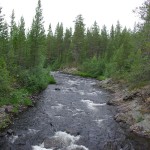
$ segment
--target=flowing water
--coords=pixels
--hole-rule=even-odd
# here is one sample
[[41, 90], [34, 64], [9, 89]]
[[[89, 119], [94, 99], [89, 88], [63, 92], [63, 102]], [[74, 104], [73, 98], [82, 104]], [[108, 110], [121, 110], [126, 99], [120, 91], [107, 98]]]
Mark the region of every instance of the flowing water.
[[92, 79], [86, 79], [70, 75], [63, 74], [58, 72], [54, 72], [53, 74], [57, 82], [57, 85], [49, 85], [40, 95], [40, 99], [37, 103], [35, 107], [30, 108], [19, 116], [10, 127], [15, 133], [11, 135], [5, 135], [5, 137], [1, 138], [0, 145], [0, 150], [134, 150], [134, 149], [131, 143], [126, 137], [123, 130], [119, 126], [114, 120], [113, 117], [115, 114], [115, 107], [106, 105], [107, 101], [111, 98], [111, 94], [104, 90], [94, 87], [97, 81]]

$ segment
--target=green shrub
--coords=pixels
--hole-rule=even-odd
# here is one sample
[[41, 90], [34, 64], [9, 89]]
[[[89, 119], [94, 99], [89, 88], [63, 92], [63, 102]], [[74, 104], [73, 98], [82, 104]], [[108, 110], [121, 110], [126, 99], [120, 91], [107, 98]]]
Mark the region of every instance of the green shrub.
[[20, 79], [19, 79], [22, 84], [31, 92], [37, 92], [42, 90], [46, 88], [48, 84], [49, 84], [55, 83], [55, 81], [53, 77], [51, 75], [50, 77], [49, 71], [48, 69], [42, 68], [37, 68], [30, 70], [31, 71], [27, 70], [25, 71], [20, 74]]
[[55, 84], [56, 82], [53, 76], [50, 75], [49, 78], [49, 84]]
[[11, 85], [11, 79], [9, 73], [9, 72], [6, 67], [6, 64], [3, 58], [0, 58], [0, 96], [3, 96], [10, 91], [11, 87], [10, 89]]
[[127, 76], [126, 76], [128, 80], [128, 82], [130, 82], [133, 87], [137, 87], [142, 86], [145, 84], [149, 83], [150, 81], [150, 60], [147, 56], [143, 56], [141, 50], [136, 51], [135, 53], [131, 53], [130, 59], [132, 58], [130, 73], [129, 71]]
[[57, 69], [61, 68], [62, 62], [61, 63], [58, 59], [54, 61], [51, 66], [52, 70], [59, 70]]
[[32, 104], [32, 103], [31, 99], [27, 98], [25, 100], [24, 98], [23, 104], [26, 106], [31, 106]]
[[83, 77], [94, 77], [92, 75], [85, 72], [77, 71], [76, 72], [72, 74], [77, 75]]
[[10, 98], [10, 104], [17, 105], [18, 104], [19, 106], [19, 104], [23, 105], [27, 102], [25, 101], [30, 101], [29, 97], [28, 99], [29, 95], [29, 94], [27, 90], [25, 89], [15, 89], [12, 93], [11, 91]]
[[[80, 72], [81, 75], [85, 77], [86, 76], [95, 78], [101, 75], [103, 75], [105, 68], [105, 58], [101, 58], [97, 59], [96, 57], [91, 58], [93, 59], [89, 59], [84, 62], [83, 63], [80, 67], [79, 69], [82, 73], [82, 74]], [[84, 72], [84, 75], [83, 73]]]
[[3, 97], [0, 98], [0, 106], [7, 105], [12, 105], [16, 106], [21, 105], [31, 105], [32, 103], [32, 102], [29, 98], [29, 92], [25, 89], [13, 89], [9, 94], [8, 92], [7, 96]]
[[107, 77], [100, 75], [102, 76], [98, 76], [97, 79], [101, 81], [101, 80], [105, 80], [106, 78]]

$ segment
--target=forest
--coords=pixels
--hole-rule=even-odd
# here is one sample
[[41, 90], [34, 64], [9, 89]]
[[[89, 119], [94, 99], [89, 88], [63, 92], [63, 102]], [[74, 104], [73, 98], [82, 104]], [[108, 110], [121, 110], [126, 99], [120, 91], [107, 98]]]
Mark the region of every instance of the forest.
[[85, 27], [84, 18], [81, 14], [76, 17], [74, 23], [74, 29], [70, 28], [63, 29], [63, 23], [58, 23], [53, 34], [50, 23], [48, 33], [44, 28], [44, 18], [42, 14], [42, 7], [41, 0], [39, 0], [36, 8], [34, 17], [30, 29], [25, 29], [25, 21], [22, 15], [18, 24], [15, 21], [15, 12], [13, 9], [11, 16], [11, 22], [9, 23], [5, 22], [5, 17], [3, 13], [3, 8], [0, 8], [0, 106], [9, 104], [17, 106], [20, 105], [31, 105], [30, 95], [38, 92], [46, 88], [48, 84], [56, 82], [50, 74], [50, 70], [60, 70], [66, 68], [77, 68], [78, 70], [77, 74], [86, 77], [90, 77], [102, 80], [110, 77], [116, 80], [121, 80], [124, 82], [128, 83], [131, 88], [140, 87], [150, 83], [150, 4], [149, 0], [145, 1], [142, 6], [135, 11], [139, 16], [141, 20], [141, 23], [136, 24], [133, 30], [121, 26], [118, 20], [116, 27], [113, 24], [109, 31], [105, 25], [100, 29], [100, 28], [96, 21], [88, 28]]

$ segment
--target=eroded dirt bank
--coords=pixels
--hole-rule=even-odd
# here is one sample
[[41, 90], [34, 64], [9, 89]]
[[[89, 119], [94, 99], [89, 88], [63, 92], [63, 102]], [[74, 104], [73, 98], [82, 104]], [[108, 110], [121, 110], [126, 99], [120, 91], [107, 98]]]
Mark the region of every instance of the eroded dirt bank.
[[129, 135], [129, 137], [137, 140], [143, 147], [142, 149], [144, 149], [144, 145], [147, 145], [147, 147], [150, 147], [150, 85], [148, 85], [139, 89], [134, 90], [130, 91], [126, 85], [122, 83], [113, 81], [112, 79], [107, 79], [107, 80], [99, 82], [97, 86], [102, 87], [113, 92], [112, 97], [113, 98], [109, 100], [107, 104], [110, 105], [117, 106], [117, 113], [115, 116], [115, 120], [126, 130]]

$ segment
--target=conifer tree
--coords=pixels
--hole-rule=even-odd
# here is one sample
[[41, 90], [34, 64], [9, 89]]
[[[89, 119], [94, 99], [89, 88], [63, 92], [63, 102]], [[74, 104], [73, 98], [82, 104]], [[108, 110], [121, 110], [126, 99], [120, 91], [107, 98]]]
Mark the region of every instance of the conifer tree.
[[36, 9], [36, 13], [34, 18], [32, 24], [29, 37], [30, 39], [30, 67], [32, 68], [40, 66], [38, 65], [43, 65], [42, 62], [44, 62], [45, 48], [45, 44], [44, 46], [45, 40], [45, 32], [43, 22], [44, 24], [43, 20], [41, 4], [41, 0], [38, 0], [38, 4]]
[[81, 63], [84, 59], [86, 55], [85, 46], [85, 24], [84, 24], [82, 15], [78, 15], [76, 18], [75, 23], [75, 28], [74, 28], [75, 30], [73, 36], [73, 56], [76, 64], [77, 63]]
[[64, 49], [63, 60], [66, 64], [67, 62], [67, 64], [72, 62], [72, 53], [71, 49], [72, 39], [72, 28], [68, 29], [67, 27], [64, 35], [64, 42], [63, 46], [64, 44]]
[[3, 21], [4, 19], [2, 13], [2, 8], [0, 6], [0, 35], [3, 27]]
[[95, 54], [95, 51], [93, 49], [94, 44], [93, 46], [93, 40], [92, 29], [87, 28], [87, 30], [85, 36], [85, 48], [87, 52], [87, 56], [88, 58], [92, 58]]
[[10, 29], [10, 40], [9, 38], [10, 44], [9, 42], [10, 48], [8, 54], [9, 61], [8, 62], [8, 66], [10, 70], [10, 73], [11, 71], [14, 75], [16, 73], [13, 71], [17, 71], [14, 69], [16, 69], [15, 65], [17, 61], [16, 54], [17, 54], [16, 49], [17, 51], [17, 42], [18, 34], [17, 36], [18, 32], [17, 27], [15, 20], [15, 13], [13, 9], [11, 16]]
[[26, 57], [27, 59], [26, 50], [26, 42], [25, 27], [25, 22], [23, 17], [21, 17], [19, 26], [18, 27], [18, 55], [17, 53], [18, 57], [18, 65], [23, 68], [27, 67], [26, 66], [26, 60], [27, 62]]
[[100, 32], [99, 34], [100, 30], [99, 27], [96, 21], [95, 21], [92, 28], [92, 34], [93, 38], [92, 43], [93, 41], [93, 47], [92, 52], [93, 50], [98, 59], [100, 52]]
[[102, 29], [101, 30], [101, 34], [100, 47], [99, 55], [101, 56], [106, 52], [108, 45], [108, 35], [106, 26], [104, 25]]
[[55, 34], [55, 39], [56, 53], [57, 54], [56, 59], [59, 61], [57, 62], [62, 62], [63, 55], [64, 51], [63, 44], [63, 24], [62, 23], [58, 23], [56, 27]]
[[3, 25], [3, 27], [1, 33], [0, 41], [1, 45], [0, 43], [1, 47], [0, 45], [1, 49], [0, 47], [1, 55], [2, 56], [5, 58], [5, 61], [8, 61], [8, 57], [9, 45], [9, 37], [8, 28], [8, 24], [5, 22]]
[[46, 40], [46, 49], [47, 47], [46, 54], [46, 65], [50, 65], [54, 60], [54, 55], [53, 57], [54, 51], [54, 38], [51, 26], [51, 25], [50, 23], [48, 30], [48, 32]]

